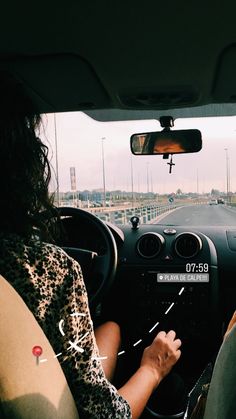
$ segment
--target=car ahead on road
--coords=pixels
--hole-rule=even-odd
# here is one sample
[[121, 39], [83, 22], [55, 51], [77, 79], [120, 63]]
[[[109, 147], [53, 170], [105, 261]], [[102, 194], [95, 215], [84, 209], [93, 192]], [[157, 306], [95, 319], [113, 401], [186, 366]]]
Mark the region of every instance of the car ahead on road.
[[218, 200], [216, 199], [212, 199], [209, 201], [209, 205], [217, 205], [218, 204]]
[[218, 204], [224, 204], [225, 202], [223, 198], [218, 198], [217, 201]]
[[[41, 137], [51, 144], [51, 162], [55, 169], [55, 179], [51, 186], [67, 233], [67, 239], [58, 243], [61, 247], [73, 248], [73, 255], [81, 264], [87, 288], [94, 324], [99, 323], [101, 316], [118, 320], [122, 328], [123, 338], [115, 384], [123, 383], [138, 365], [143, 348], [148, 345], [159, 330], [174, 329], [182, 341], [182, 357], [173, 370], [174, 388], [180, 388], [180, 396], [171, 398], [170, 382], [162, 387], [156, 396], [157, 406], [145, 410], [141, 418], [162, 417], [183, 417], [185, 395], [193, 386], [205, 366], [214, 356], [222, 343], [222, 333], [235, 308], [236, 302], [235, 262], [236, 248], [235, 230], [236, 212], [233, 206], [221, 206], [215, 211], [210, 210], [207, 197], [214, 189], [223, 195], [230, 192], [233, 203], [236, 189], [236, 143], [235, 138], [236, 116], [236, 86], [235, 1], [227, 0], [221, 5], [212, 0], [193, 2], [182, 0], [171, 4], [158, 0], [147, 2], [86, 2], [82, 1], [62, 3], [54, 0], [35, 4], [14, 1], [4, 4], [0, 32], [0, 71], [9, 73], [22, 82], [44, 116], [45, 130]], [[76, 193], [101, 193], [103, 203], [112, 198], [116, 206], [96, 213], [96, 207], [102, 207], [96, 201], [93, 208], [77, 209], [75, 198], [65, 207], [65, 196], [71, 189], [70, 167], [76, 168]], [[88, 259], [81, 259], [82, 250], [98, 255], [103, 260], [101, 269], [91, 271]], [[186, 143], [185, 130], [195, 130], [194, 136], [191, 132]], [[200, 135], [203, 148], [194, 148], [196, 137], [200, 145]], [[209, 205], [217, 205], [217, 199], [212, 199]], [[188, 144], [195, 150], [189, 153]]]

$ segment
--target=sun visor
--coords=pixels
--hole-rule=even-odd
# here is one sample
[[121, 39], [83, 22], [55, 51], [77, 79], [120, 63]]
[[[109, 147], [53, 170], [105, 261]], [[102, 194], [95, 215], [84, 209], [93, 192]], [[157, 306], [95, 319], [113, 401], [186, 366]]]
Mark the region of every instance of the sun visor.
[[76, 55], [64, 54], [17, 58], [6, 61], [0, 60], [0, 71], [7, 71], [23, 83], [32, 98], [37, 104], [41, 113], [56, 112], [105, 108], [110, 106], [110, 100], [108, 94], [89, 63]]
[[220, 57], [217, 69], [212, 95], [215, 102], [228, 103], [236, 102], [236, 44], [231, 45], [231, 46], [224, 50]]

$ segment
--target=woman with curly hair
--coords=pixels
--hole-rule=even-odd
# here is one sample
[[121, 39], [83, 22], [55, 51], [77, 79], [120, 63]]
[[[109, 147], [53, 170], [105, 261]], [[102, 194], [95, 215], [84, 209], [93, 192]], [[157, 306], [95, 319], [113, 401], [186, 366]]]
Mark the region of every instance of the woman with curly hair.
[[[86, 418], [139, 418], [151, 394], [180, 357], [180, 340], [176, 338], [174, 331], [160, 332], [149, 347], [144, 351], [139, 368], [123, 387], [118, 390], [110, 383], [114, 369], [120, 341], [119, 326], [112, 321], [102, 325], [94, 332], [89, 310], [86, 290], [79, 264], [54, 244], [47, 243], [51, 241], [48, 228], [41, 215], [42, 210], [46, 210], [49, 216], [56, 213], [52, 199], [49, 195], [48, 188], [51, 176], [48, 158], [48, 149], [40, 139], [41, 116], [23, 89], [21, 84], [10, 77], [5, 77], [0, 80], [0, 184], [1, 196], [0, 219], [0, 272], [20, 295], [41, 326], [56, 353], [61, 353], [60, 361], [77, 406], [80, 416]], [[83, 351], [68, 350], [68, 341], [74, 341], [74, 337], [82, 334], [85, 338], [83, 340]], [[58, 322], [66, 318], [63, 337], [58, 332]], [[108, 361], [102, 364], [99, 358], [99, 351], [109, 354]], [[84, 316], [69, 316], [73, 311], [79, 311]]]

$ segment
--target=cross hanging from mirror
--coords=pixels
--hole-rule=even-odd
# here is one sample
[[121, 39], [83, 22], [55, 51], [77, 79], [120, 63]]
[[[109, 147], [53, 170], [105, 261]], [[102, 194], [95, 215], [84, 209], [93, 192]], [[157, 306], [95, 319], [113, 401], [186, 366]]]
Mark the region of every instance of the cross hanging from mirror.
[[171, 154], [170, 162], [166, 163], [169, 165], [169, 173], [172, 173], [172, 166], [176, 165], [175, 164], [175, 162], [174, 164], [172, 160], [172, 156]]

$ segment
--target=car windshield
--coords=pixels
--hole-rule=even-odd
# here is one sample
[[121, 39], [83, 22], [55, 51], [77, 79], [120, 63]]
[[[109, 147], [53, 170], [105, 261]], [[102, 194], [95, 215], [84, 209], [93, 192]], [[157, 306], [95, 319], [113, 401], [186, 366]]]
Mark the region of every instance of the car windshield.
[[187, 118], [175, 120], [174, 129], [199, 129], [202, 133], [203, 148], [197, 153], [173, 155], [173, 166], [170, 174], [170, 159], [166, 160], [161, 156], [133, 156], [130, 150], [130, 136], [135, 133], [161, 130], [159, 120], [145, 120], [110, 122], [98, 122], [82, 112], [66, 113], [45, 115], [43, 139], [49, 145], [53, 176], [50, 189], [55, 194], [55, 203], [60, 206], [74, 206], [94, 213], [103, 220], [118, 224], [127, 224], [133, 215], [139, 216], [141, 223], [159, 223], [173, 225], [236, 225], [236, 213], [234, 209], [236, 202], [236, 117]]

